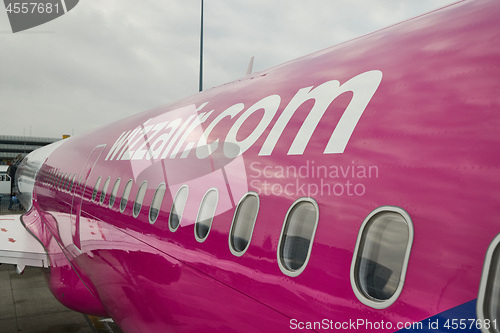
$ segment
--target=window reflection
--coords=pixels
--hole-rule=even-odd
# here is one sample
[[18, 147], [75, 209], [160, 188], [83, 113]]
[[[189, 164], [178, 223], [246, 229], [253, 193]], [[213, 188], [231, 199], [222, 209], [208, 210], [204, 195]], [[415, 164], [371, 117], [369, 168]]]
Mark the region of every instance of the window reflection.
[[130, 179], [127, 183], [124, 189], [120, 204], [120, 210], [122, 213], [125, 209], [127, 205], [128, 199], [131, 191], [132, 183], [132, 179]]
[[351, 270], [351, 281], [358, 299], [365, 304], [375, 308], [385, 308], [394, 302], [402, 290], [413, 237], [413, 228], [408, 214], [403, 210], [397, 207], [384, 206], [373, 211], [367, 218], [361, 227]]
[[187, 186], [185, 185], [180, 187], [176, 194], [171, 210], [169, 217], [169, 227], [172, 232], [175, 232], [179, 226], [187, 200], [189, 191]]
[[159, 213], [166, 189], [166, 188], [165, 184], [160, 184], [157, 189], [153, 198], [152, 204], [150, 209], [149, 220], [151, 224], [155, 223], [156, 220], [159, 214]]
[[238, 256], [242, 255], [247, 248], [251, 239], [259, 207], [259, 198], [256, 192], [250, 192], [244, 196], [236, 208], [230, 234], [230, 240], [229, 238], [231, 252]]
[[143, 201], [146, 193], [147, 187], [147, 183], [145, 180], [141, 185], [137, 193], [133, 208], [133, 216], [136, 217], [138, 216], [142, 207]]
[[98, 191], [99, 186], [101, 181], [101, 176], [99, 176], [97, 180], [92, 194], [92, 199], [91, 199], [93, 202], [96, 198]]
[[196, 238], [199, 242], [203, 242], [206, 238], [210, 230], [215, 212], [218, 200], [218, 193], [216, 189], [210, 189], [205, 195], [202, 200], [199, 210], [195, 225], [195, 234]]
[[497, 245], [495, 250], [493, 254], [490, 266], [490, 270], [487, 281], [484, 305], [484, 313], [485, 319], [489, 319], [491, 323], [496, 320], [497, 325], [491, 324], [490, 328], [490, 332], [494, 332], [496, 333], [500, 332], [500, 328], [498, 324], [500, 321], [500, 246]]
[[68, 187], [68, 191], [71, 192], [72, 192], [74, 184], [76, 178], [76, 174], [75, 173], [71, 179], [70, 183]]
[[100, 195], [100, 204], [103, 204], [107, 191], [110, 181], [110, 177], [108, 177], [105, 182], [103, 186], [103, 188]]
[[318, 208], [316, 202], [310, 198], [302, 198], [295, 202], [292, 206], [287, 215], [280, 239], [279, 250], [278, 254], [279, 256], [280, 267], [284, 273], [290, 276], [297, 276], [302, 272], [309, 258], [312, 244], [318, 221]]
[[121, 179], [119, 177], [115, 182], [114, 187], [113, 185], [112, 191], [110, 196], [109, 205], [110, 208], [113, 207], [114, 203], [116, 199], [116, 195], [117, 195]]
[[67, 178], [67, 173], [65, 173], [63, 177], [61, 185], [61, 189], [64, 190]]

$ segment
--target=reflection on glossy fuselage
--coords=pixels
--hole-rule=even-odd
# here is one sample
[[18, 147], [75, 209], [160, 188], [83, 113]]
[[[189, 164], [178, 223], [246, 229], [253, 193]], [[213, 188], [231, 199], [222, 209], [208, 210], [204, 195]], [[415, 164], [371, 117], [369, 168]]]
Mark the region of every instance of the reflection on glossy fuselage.
[[[500, 88], [500, 3], [496, 0], [465, 1], [343, 44], [123, 120], [30, 155], [19, 173], [21, 179], [37, 176], [24, 193], [34, 200], [32, 209], [24, 218], [26, 225], [46, 247], [54, 263], [49, 274], [50, 290], [68, 306], [85, 312], [111, 315], [125, 332], [186, 331], [281, 331], [292, 328], [291, 321], [341, 323], [359, 320], [390, 323], [383, 331], [398, 331], [400, 323], [418, 323], [477, 299], [482, 267], [489, 244], [498, 233], [499, 166]], [[233, 227], [239, 201], [250, 194], [258, 202], [255, 221]], [[369, 222], [372, 213], [399, 214], [408, 224], [390, 221]], [[162, 202], [153, 204], [157, 190], [164, 187]], [[476, 319], [476, 312], [467, 310], [459, 318]], [[335, 166], [338, 172], [317, 173], [324, 168]], [[289, 166], [297, 173], [279, 174]], [[377, 170], [371, 174], [352, 170]], [[230, 235], [241, 233], [243, 241]], [[356, 283], [355, 274], [364, 278]]]

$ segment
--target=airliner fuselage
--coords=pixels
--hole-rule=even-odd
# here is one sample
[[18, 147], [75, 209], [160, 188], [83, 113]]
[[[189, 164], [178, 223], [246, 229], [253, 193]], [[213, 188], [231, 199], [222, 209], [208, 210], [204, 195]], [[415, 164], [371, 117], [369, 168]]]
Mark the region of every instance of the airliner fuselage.
[[471, 331], [496, 332], [499, 291], [495, 281], [500, 188], [500, 93], [500, 2], [496, 0], [463, 1], [442, 9], [276, 67], [136, 115], [34, 152], [21, 164], [16, 181], [30, 210], [23, 217], [24, 224], [43, 244], [50, 258], [50, 269], [46, 270], [49, 286], [56, 298], [68, 307], [86, 313], [112, 317], [125, 332], [206, 331], [265, 331], [342, 329], [352, 331], [448, 331], [456, 318]]

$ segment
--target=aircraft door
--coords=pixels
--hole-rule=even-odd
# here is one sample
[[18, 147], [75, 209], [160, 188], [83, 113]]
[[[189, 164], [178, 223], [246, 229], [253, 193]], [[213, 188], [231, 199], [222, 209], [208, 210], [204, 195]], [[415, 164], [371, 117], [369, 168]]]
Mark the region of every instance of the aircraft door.
[[74, 247], [81, 253], [80, 230], [81, 209], [85, 192], [87, 188], [87, 182], [93, 169], [95, 164], [99, 158], [106, 145], [107, 144], [96, 146], [90, 154], [87, 159], [78, 176], [78, 181], [74, 196], [73, 195], [71, 218], [71, 235]]

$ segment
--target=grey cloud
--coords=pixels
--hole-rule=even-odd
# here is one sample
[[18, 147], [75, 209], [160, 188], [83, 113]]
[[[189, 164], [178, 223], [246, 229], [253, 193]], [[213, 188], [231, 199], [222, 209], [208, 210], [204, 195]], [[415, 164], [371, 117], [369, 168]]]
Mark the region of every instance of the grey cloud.
[[[32, 135], [56, 137], [66, 134], [77, 134], [136, 113], [197, 93], [200, 1], [155, 1], [109, 0], [104, 2], [85, 0], [65, 15], [44, 25], [16, 34], [9, 33], [9, 24], [5, 12], [0, 10], [0, 93], [1, 135], [20, 135], [32, 125]], [[205, 5], [204, 87], [209, 88], [243, 76], [251, 56], [255, 56], [254, 70], [262, 70], [358, 36], [450, 3], [450, 0], [381, 0], [377, 1], [359, 0], [340, 1], [312, 0], [308, 1], [284, 0], [273, 1], [255, 0], [249, 2], [222, 0], [206, 0]]]

